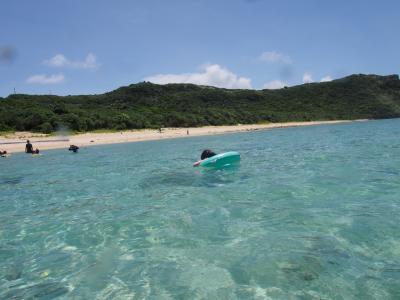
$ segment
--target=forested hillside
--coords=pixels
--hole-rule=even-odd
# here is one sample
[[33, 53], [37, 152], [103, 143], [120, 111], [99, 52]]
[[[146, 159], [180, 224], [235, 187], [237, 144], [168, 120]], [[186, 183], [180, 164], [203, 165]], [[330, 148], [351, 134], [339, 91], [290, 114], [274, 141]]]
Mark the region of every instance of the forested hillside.
[[37, 131], [49, 133], [62, 126], [78, 131], [86, 131], [98, 129], [119, 129], [174, 127], [181, 127], [246, 123], [350, 119], [372, 119], [400, 117], [400, 81], [397, 75], [386, 76], [368, 75], [353, 75], [329, 82], [307, 84], [275, 90], [234, 90], [188, 84], [176, 84], [158, 85], [146, 82], [129, 85], [104, 94], [67, 96], [14, 94], [0, 100], [0, 130]]

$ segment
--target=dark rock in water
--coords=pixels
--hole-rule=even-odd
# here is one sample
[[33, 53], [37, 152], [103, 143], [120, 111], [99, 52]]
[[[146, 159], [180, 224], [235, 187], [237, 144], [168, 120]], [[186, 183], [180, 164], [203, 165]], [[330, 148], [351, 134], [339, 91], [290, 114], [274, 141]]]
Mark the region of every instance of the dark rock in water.
[[15, 185], [21, 183], [23, 179], [23, 177], [2, 177], [4, 178], [0, 178], [0, 183], [5, 184]]
[[6, 279], [10, 281], [16, 280], [20, 278], [22, 274], [22, 270], [21, 269], [17, 267], [13, 267], [8, 270], [5, 276]]
[[0, 293], [0, 299], [40, 299], [47, 300], [54, 299], [69, 292], [68, 288], [57, 283], [41, 283], [20, 289], [16, 288], [9, 290], [4, 293]]
[[317, 259], [308, 256], [304, 256], [301, 260], [298, 260], [294, 262], [289, 262], [280, 268], [281, 271], [285, 273], [286, 276], [292, 277], [296, 277], [299, 279], [306, 281], [311, 281], [315, 280], [319, 278], [319, 271], [321, 273], [322, 267]]
[[302, 274], [302, 276], [303, 280], [307, 281], [311, 281], [317, 279], [318, 276], [317, 275], [312, 273], [308, 271], [304, 271]]

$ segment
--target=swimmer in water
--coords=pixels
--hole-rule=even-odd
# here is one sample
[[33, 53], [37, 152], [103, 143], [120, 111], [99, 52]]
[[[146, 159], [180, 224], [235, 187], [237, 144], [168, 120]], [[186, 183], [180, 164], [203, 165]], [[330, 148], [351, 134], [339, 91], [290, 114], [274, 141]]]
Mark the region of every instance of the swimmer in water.
[[207, 149], [203, 151], [201, 155], [201, 160], [194, 163], [193, 166], [195, 167], [199, 166], [202, 160], [212, 157], [216, 155], [217, 154], [212, 151], [212, 150]]
[[216, 155], [216, 153], [215, 153], [211, 150], [207, 149], [203, 151], [201, 155], [201, 160], [204, 160], [205, 159]]
[[70, 145], [69, 149], [67, 150], [72, 151], [75, 153], [77, 153], [77, 152], [79, 148], [78, 146], [74, 145]]

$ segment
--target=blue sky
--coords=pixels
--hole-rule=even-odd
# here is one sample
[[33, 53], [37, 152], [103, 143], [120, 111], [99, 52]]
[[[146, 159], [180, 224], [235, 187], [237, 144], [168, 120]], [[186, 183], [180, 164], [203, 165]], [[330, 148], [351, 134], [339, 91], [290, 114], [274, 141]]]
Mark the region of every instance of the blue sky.
[[16, 89], [17, 93], [44, 94], [89, 94], [106, 92], [124, 85], [146, 80], [158, 83], [177, 82], [190, 82], [232, 88], [278, 88], [283, 86], [339, 78], [353, 73], [398, 74], [400, 66], [400, 1], [377, 1], [263, 0], [148, 0], [144, 1], [126, 0], [107, 1], [103, 0], [15, 0], [0, 2], [0, 96], [6, 96]]

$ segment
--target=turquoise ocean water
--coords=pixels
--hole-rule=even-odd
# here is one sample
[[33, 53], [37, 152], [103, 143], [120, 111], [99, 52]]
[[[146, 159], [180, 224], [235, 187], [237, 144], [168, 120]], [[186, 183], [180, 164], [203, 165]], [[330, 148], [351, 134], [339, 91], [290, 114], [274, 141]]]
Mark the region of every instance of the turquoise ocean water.
[[[43, 151], [44, 156], [33, 158], [22, 153], [0, 160], [0, 299], [286, 299], [400, 299], [400, 119], [357, 123], [280, 129], [235, 134], [90, 147], [73, 154], [65, 150]], [[208, 171], [191, 167], [205, 147], [221, 152], [233, 150], [242, 154], [240, 167], [219, 171]]]

